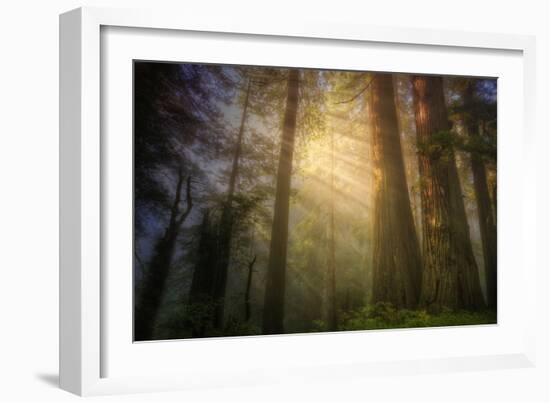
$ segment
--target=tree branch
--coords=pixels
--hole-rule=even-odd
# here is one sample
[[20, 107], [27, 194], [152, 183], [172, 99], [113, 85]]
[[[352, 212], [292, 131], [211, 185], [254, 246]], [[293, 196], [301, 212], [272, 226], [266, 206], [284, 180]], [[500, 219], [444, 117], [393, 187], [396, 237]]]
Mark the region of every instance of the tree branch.
[[171, 210], [170, 220], [171, 226], [172, 226], [177, 223], [177, 217], [179, 209], [179, 205], [181, 200], [181, 191], [183, 184], [183, 175], [181, 167], [178, 170], [178, 180], [176, 188], [176, 192], [173, 204]]
[[254, 255], [253, 259], [249, 262], [249, 270], [252, 271], [257, 258], [257, 255]]
[[367, 84], [364, 88], [351, 98], [347, 100], [334, 103], [336, 104], [340, 104], [349, 103], [355, 100], [356, 99], [363, 93], [367, 90], [374, 80], [375, 78], [374, 76]]
[[191, 187], [191, 177], [190, 175], [187, 179], [186, 186], [186, 201], [187, 205], [186, 209], [182, 214], [179, 219], [177, 223], [179, 227], [182, 223], [183, 223], [191, 211], [193, 206], [193, 202], [191, 192], [192, 188]]

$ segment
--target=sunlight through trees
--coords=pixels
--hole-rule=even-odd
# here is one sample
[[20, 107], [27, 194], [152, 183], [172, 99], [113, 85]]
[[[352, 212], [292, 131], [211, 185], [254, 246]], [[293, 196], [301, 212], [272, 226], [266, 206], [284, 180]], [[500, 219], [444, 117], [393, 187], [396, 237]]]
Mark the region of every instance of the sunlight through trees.
[[492, 323], [496, 323], [496, 184], [496, 79], [267, 67], [134, 62], [134, 146], [134, 211], [135, 341], [164, 339]]

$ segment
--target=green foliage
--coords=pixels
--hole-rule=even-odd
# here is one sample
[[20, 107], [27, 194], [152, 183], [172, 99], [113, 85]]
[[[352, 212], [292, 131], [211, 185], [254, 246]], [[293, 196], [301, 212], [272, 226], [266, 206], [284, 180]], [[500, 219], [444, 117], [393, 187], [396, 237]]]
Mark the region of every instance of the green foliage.
[[201, 295], [195, 303], [176, 304], [171, 308], [170, 316], [158, 327], [157, 334], [157, 338], [167, 339], [176, 338], [199, 337], [209, 335], [214, 331], [213, 324], [214, 311], [215, 311], [217, 304], [212, 298], [206, 295]]
[[472, 136], [467, 139], [460, 139], [454, 143], [456, 143], [456, 148], [474, 154], [476, 154], [488, 162], [496, 162], [497, 156], [497, 140], [496, 136], [481, 136]]
[[261, 329], [255, 325], [233, 317], [228, 318], [223, 329], [217, 329], [213, 326], [214, 310], [216, 309], [217, 303], [205, 295], [200, 302], [184, 304], [180, 304], [178, 307], [172, 308], [171, 317], [160, 326], [157, 327], [156, 334], [157, 339], [189, 338], [206, 337], [256, 335], [261, 334]]
[[440, 131], [423, 140], [418, 140], [417, 147], [418, 153], [427, 157], [431, 160], [448, 159], [451, 157], [453, 148], [457, 142], [456, 137], [451, 131]]
[[[348, 312], [340, 312], [338, 331], [345, 331], [394, 329], [492, 324], [496, 324], [496, 312], [487, 310], [475, 312], [462, 310], [456, 312], [444, 307], [438, 314], [433, 314], [423, 309], [412, 310], [404, 309], [397, 309], [390, 303], [380, 302], [373, 305], [366, 305], [356, 310]], [[157, 338], [167, 339], [174, 338], [233, 336], [258, 335], [263, 334], [258, 324], [246, 322], [239, 318], [229, 317], [223, 329], [216, 329], [211, 326], [213, 313], [215, 306], [214, 302], [204, 301], [200, 303], [181, 305], [179, 310], [173, 312], [173, 319], [164, 325], [162, 329], [158, 329]], [[309, 327], [301, 329], [300, 332], [313, 333], [330, 331], [325, 320], [317, 319], [310, 322]]]
[[262, 333], [260, 327], [256, 325], [251, 323], [245, 322], [236, 318], [229, 318], [226, 324], [223, 332], [223, 336], [239, 336], [254, 335], [258, 335]]
[[[481, 311], [477, 312], [465, 311], [454, 311], [445, 308], [440, 312], [436, 314], [431, 314], [422, 309], [415, 310], [397, 309], [390, 303], [381, 302], [377, 304], [364, 306], [354, 311], [344, 313], [340, 312], [338, 331], [372, 330], [414, 328], [471, 325], [496, 324], [496, 313], [493, 311]], [[314, 320], [308, 332], [324, 332], [329, 331], [327, 324], [324, 320]]]
[[496, 323], [496, 316], [495, 312], [487, 311], [474, 312], [466, 311], [453, 311], [446, 309], [437, 314], [431, 314], [426, 311], [421, 309], [417, 310], [397, 309], [390, 304], [381, 302], [374, 305], [368, 305], [356, 311], [342, 315], [339, 330], [364, 330], [383, 329], [406, 328], [431, 327], [466, 325], [492, 324]]
[[233, 218], [238, 223], [249, 225], [255, 213], [260, 215], [260, 210], [264, 209], [263, 205], [268, 196], [264, 190], [258, 187], [246, 193], [236, 193], [233, 198], [232, 210]]
[[307, 141], [318, 139], [325, 133], [326, 129], [325, 90], [325, 84], [322, 72], [313, 70], [302, 70], [300, 86], [300, 104], [298, 110], [298, 125], [299, 135], [297, 136], [298, 140], [307, 143]]
[[312, 322], [312, 327], [310, 331], [311, 332], [315, 333], [316, 332], [325, 332], [329, 330], [328, 327], [327, 323], [324, 321], [319, 319]]

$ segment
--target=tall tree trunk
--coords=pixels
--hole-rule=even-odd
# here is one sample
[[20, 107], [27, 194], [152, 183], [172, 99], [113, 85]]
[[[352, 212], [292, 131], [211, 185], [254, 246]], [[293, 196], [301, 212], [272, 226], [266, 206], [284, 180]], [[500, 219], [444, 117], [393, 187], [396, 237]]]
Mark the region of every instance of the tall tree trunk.
[[190, 302], [202, 295], [206, 295], [211, 296], [213, 287], [212, 280], [214, 275], [217, 252], [217, 242], [216, 235], [213, 229], [213, 225], [211, 222], [209, 210], [204, 210], [203, 217], [200, 227], [200, 238], [198, 248], [198, 253], [197, 260], [194, 271], [190, 291]]
[[[485, 272], [486, 286], [488, 307], [491, 309], [496, 309], [497, 299], [497, 237], [495, 221], [494, 220], [487, 180], [486, 169], [484, 162], [480, 153], [475, 151], [471, 151], [471, 161], [476, 201], [477, 205], [480, 231], [483, 249]], [[466, 129], [470, 138], [475, 141], [479, 141], [480, 133], [480, 122], [475, 110], [474, 99], [474, 84], [469, 82], [464, 94], [464, 103], [467, 111], [464, 117]]]
[[271, 237], [263, 315], [263, 334], [274, 334], [283, 333], [285, 284], [289, 215], [289, 204], [294, 145], [298, 104], [299, 82], [299, 69], [290, 69], [288, 75], [286, 108], [284, 119], [279, 160]]
[[424, 269], [422, 280], [421, 304], [435, 310], [445, 307], [452, 309], [476, 309], [482, 307], [484, 303], [480, 285], [478, 268], [473, 253], [462, 193], [452, 144], [450, 140], [450, 125], [445, 104], [442, 78], [433, 76], [412, 76], [416, 128], [419, 150], [419, 167], [421, 179], [421, 198], [423, 217], [423, 247]]
[[335, 246], [335, 223], [334, 200], [334, 134], [331, 130], [331, 161], [330, 198], [329, 233], [329, 241], [328, 272], [328, 329], [333, 331], [337, 330], [337, 314], [336, 291], [336, 269]]
[[233, 206], [232, 206], [237, 178], [239, 173], [239, 162], [242, 151], [243, 136], [247, 115], [251, 85], [251, 81], [249, 77], [246, 91], [243, 109], [237, 141], [234, 154], [227, 195], [222, 211], [220, 220], [219, 241], [219, 253], [217, 259], [214, 289], [214, 298], [216, 306], [214, 319], [216, 328], [223, 328], [226, 289], [231, 250], [231, 244], [233, 225]]
[[371, 95], [369, 101], [369, 115], [372, 140], [372, 154], [375, 180], [374, 185], [373, 246], [372, 302], [388, 302], [399, 308], [414, 308], [419, 300], [422, 272], [421, 256], [407, 185], [395, 104], [392, 74], [375, 74], [371, 86]]
[[246, 288], [245, 293], [245, 322], [249, 322], [251, 315], [251, 306], [250, 295], [252, 280], [253, 273], [254, 269], [254, 265], [256, 261], [257, 256], [255, 255], [251, 261], [249, 263], [248, 268], [248, 272]]
[[203, 219], [200, 228], [200, 238], [198, 248], [198, 255], [193, 274], [189, 295], [188, 305], [193, 306], [193, 311], [197, 311], [202, 313], [201, 317], [197, 317], [191, 318], [190, 325], [193, 337], [204, 337], [207, 328], [213, 326], [214, 308], [213, 292], [217, 254], [217, 234], [215, 231], [215, 227], [211, 222], [210, 213], [207, 209], [203, 215]]
[[189, 214], [192, 208], [191, 187], [191, 177], [187, 178], [187, 208], [181, 213], [180, 208], [181, 194], [184, 180], [182, 172], [180, 170], [173, 204], [168, 225], [163, 236], [157, 243], [148, 271], [145, 276], [141, 294], [137, 301], [135, 309], [134, 340], [139, 341], [152, 340], [154, 328], [164, 293], [166, 282], [169, 272], [170, 266], [174, 252], [176, 242], [181, 226]]

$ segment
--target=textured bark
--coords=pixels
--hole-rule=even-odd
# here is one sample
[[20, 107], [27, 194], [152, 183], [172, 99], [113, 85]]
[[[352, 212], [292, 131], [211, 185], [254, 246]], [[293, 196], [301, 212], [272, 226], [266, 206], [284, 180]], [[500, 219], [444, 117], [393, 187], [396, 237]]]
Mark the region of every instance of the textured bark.
[[223, 207], [220, 220], [219, 239], [219, 245], [217, 258], [213, 296], [216, 302], [215, 315], [215, 326], [223, 329], [226, 288], [231, 251], [231, 243], [233, 228], [233, 201], [236, 183], [239, 173], [239, 163], [242, 150], [243, 137], [249, 102], [249, 98], [251, 87], [251, 81], [249, 78], [246, 92], [240, 126], [235, 149], [226, 200]]
[[287, 97], [281, 142], [281, 146], [277, 176], [275, 200], [267, 274], [266, 288], [264, 301], [263, 322], [263, 334], [269, 334], [283, 333], [285, 284], [289, 217], [289, 204], [296, 124], [298, 105], [299, 81], [299, 70], [291, 69], [288, 74]]
[[[497, 237], [496, 228], [487, 181], [486, 168], [483, 159], [479, 152], [471, 151], [471, 162], [480, 229], [481, 238], [483, 249], [488, 308], [496, 309], [497, 299]], [[467, 112], [465, 115], [465, 124], [469, 137], [474, 140], [478, 139], [480, 135], [480, 122], [474, 107], [474, 85], [470, 82], [467, 87], [464, 94], [464, 101]]]
[[416, 128], [419, 146], [419, 168], [421, 179], [421, 200], [423, 216], [423, 251], [424, 269], [422, 279], [421, 304], [435, 310], [445, 307], [452, 309], [477, 309], [484, 305], [479, 279], [479, 273], [473, 253], [460, 183], [457, 170], [453, 146], [444, 140], [450, 129], [445, 103], [442, 78], [433, 76], [412, 76]]
[[191, 177], [187, 178], [187, 208], [181, 213], [180, 208], [181, 195], [184, 179], [180, 170], [173, 204], [168, 225], [162, 238], [158, 241], [147, 273], [143, 281], [142, 291], [137, 301], [135, 309], [135, 316], [134, 339], [138, 341], [151, 340], [153, 336], [154, 328], [164, 293], [166, 282], [169, 272], [170, 266], [174, 252], [176, 242], [181, 226], [189, 214], [192, 208], [191, 189]]
[[371, 94], [368, 105], [372, 140], [372, 158], [374, 166], [374, 176], [373, 255], [372, 302], [388, 302], [399, 308], [412, 308], [416, 306], [419, 299], [422, 271], [421, 255], [410, 202], [397, 119], [392, 74], [376, 74], [371, 85]]

